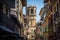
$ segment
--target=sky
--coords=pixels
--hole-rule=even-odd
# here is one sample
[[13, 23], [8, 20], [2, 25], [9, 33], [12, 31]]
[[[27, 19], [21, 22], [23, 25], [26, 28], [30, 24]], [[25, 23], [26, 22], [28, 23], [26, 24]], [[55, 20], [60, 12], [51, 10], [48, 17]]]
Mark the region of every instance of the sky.
[[[44, 5], [43, 1], [45, 0], [27, 0], [27, 6], [33, 5], [31, 6], [36, 6], [37, 10], [36, 8], [36, 22], [38, 22], [39, 21], [41, 17], [39, 15], [41, 9]], [[24, 15], [26, 12], [26, 8], [23, 8], [24, 13], [23, 11]]]

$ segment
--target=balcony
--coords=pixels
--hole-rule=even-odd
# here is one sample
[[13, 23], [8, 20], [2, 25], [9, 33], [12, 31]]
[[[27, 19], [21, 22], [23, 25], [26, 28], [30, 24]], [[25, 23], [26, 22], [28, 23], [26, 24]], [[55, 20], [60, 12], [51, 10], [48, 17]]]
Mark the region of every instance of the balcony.
[[[24, 38], [20, 36], [18, 30], [17, 26], [18, 28], [17, 24], [15, 24], [13, 20], [9, 19], [11, 18], [6, 15], [1, 11], [0, 12], [0, 37], [2, 37], [1, 40], [5, 40], [6, 38], [6, 40], [9, 39], [11, 40], [20, 39], [22, 40]], [[7, 38], [7, 37], [8, 37], [9, 38]]]
[[58, 40], [56, 39], [60, 40], [60, 34], [58, 34], [58, 35], [52, 38], [51, 40]]
[[59, 18], [59, 13], [57, 12], [56, 11], [54, 15], [54, 19], [56, 22]]
[[52, 6], [55, 4], [56, 4], [57, 0], [52, 0], [50, 1]]
[[13, 21], [19, 28], [24, 27], [22, 26], [23, 24], [21, 22], [20, 23], [18, 19], [15, 15], [11, 15], [10, 13], [10, 17]]
[[1, 11], [0, 12], [0, 29], [4, 29], [2, 30], [7, 31], [13, 33], [19, 34], [18, 31], [18, 27], [17, 29], [18, 26], [6, 15]]
[[49, 6], [48, 10], [47, 8], [47, 12], [46, 16], [48, 17], [52, 11], [52, 6]]
[[3, 2], [6, 3], [7, 6], [11, 8], [14, 8], [15, 6], [15, 0], [0, 0], [3, 4]]

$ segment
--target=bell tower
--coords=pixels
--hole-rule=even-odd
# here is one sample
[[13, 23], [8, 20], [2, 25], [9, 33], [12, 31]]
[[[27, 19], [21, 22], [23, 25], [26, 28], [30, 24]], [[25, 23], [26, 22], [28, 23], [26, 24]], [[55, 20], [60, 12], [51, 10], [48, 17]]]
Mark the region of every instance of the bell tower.
[[35, 39], [35, 35], [36, 25], [36, 7], [34, 6], [30, 6], [26, 8], [26, 14], [28, 22], [28, 28], [29, 26], [28, 33], [28, 39], [30, 40], [34, 40]]

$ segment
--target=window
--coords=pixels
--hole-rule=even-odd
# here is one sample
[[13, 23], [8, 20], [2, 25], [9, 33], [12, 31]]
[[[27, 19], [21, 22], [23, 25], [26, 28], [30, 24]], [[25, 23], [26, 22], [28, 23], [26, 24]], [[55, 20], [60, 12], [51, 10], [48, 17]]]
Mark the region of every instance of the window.
[[31, 21], [31, 27], [33, 22], [34, 21]]
[[35, 36], [31, 35], [31, 39], [32, 38]]
[[44, 19], [46, 16], [46, 12], [44, 15]]
[[3, 8], [3, 5], [0, 1], [0, 9], [2, 12]]
[[54, 9], [55, 13], [57, 10], [57, 8], [55, 6]]
[[6, 15], [8, 15], [8, 10], [9, 10], [6, 6]]
[[52, 0], [49, 1], [52, 2]]
[[18, 4], [18, 1], [17, 2]]
[[25, 11], [27, 12], [27, 15], [29, 15], [29, 10]]
[[33, 13], [33, 9], [31, 9], [31, 13]]
[[29, 22], [29, 25], [31, 25], [31, 22]]
[[21, 17], [21, 13], [20, 11], [20, 15]]
[[31, 31], [33, 31], [32, 29]]
[[52, 6], [50, 4], [49, 8], [52, 12]]

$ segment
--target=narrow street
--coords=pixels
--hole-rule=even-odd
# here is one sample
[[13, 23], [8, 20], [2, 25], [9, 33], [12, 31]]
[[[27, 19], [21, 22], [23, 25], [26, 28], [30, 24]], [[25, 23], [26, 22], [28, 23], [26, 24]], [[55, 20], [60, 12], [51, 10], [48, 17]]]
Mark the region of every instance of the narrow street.
[[0, 0], [0, 40], [60, 40], [60, 0]]

